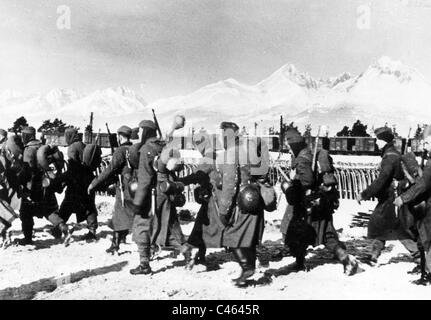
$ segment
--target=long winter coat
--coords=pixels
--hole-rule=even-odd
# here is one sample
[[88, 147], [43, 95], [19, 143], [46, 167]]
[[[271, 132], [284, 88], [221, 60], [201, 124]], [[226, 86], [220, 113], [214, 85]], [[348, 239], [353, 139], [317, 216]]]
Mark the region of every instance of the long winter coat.
[[176, 208], [172, 200], [172, 196], [165, 193], [160, 190], [160, 185], [165, 181], [175, 181], [177, 176], [164, 170], [164, 172], [157, 172], [156, 203], [156, 211], [152, 223], [152, 242], [160, 245], [161, 246], [179, 246], [186, 242], [186, 241], [179, 222]]
[[[292, 169], [296, 170], [294, 180], [297, 184], [295, 186], [291, 187], [292, 191], [299, 192], [298, 194], [293, 195], [293, 198], [300, 199], [305, 194], [306, 190], [311, 190], [314, 186], [314, 178], [312, 168], [312, 159], [313, 157], [310, 148], [303, 148], [298, 154], [292, 161]], [[285, 236], [289, 227], [289, 225], [294, 216], [296, 217], [305, 216], [306, 214], [306, 209], [301, 200], [294, 204], [289, 200], [285, 213], [282, 220], [280, 229], [281, 233]], [[293, 204], [288, 204], [290, 202]]]
[[220, 195], [220, 190], [216, 188], [220, 183], [220, 174], [215, 163], [207, 162], [199, 165], [190, 176], [179, 179], [186, 184], [199, 184], [201, 187], [206, 188], [211, 195], [209, 198], [207, 203], [203, 203], [197, 214], [195, 222], [191, 233], [188, 239], [188, 243], [196, 247], [218, 248], [222, 246], [222, 237], [225, 227], [220, 219], [214, 194]]
[[[401, 198], [406, 205], [401, 209], [407, 210], [414, 215], [415, 220], [418, 233], [418, 239], [421, 243], [424, 249], [429, 252], [431, 248], [431, 161], [428, 160], [421, 177], [416, 180], [416, 183], [411, 186], [408, 190], [401, 194]], [[428, 268], [431, 270], [431, 260], [427, 259]]]
[[403, 179], [404, 175], [401, 166], [401, 156], [399, 152], [392, 143], [388, 143], [382, 151], [382, 158], [379, 175], [376, 180], [363, 191], [361, 195], [364, 200], [368, 200], [374, 197], [379, 201], [370, 218], [368, 226], [368, 237], [372, 239], [387, 240], [406, 239], [410, 238], [401, 225], [400, 219], [396, 217], [395, 207], [393, 203], [395, 197], [394, 180], [399, 181]]
[[[263, 205], [254, 212], [250, 213], [241, 211], [237, 204], [233, 210], [229, 223], [224, 232], [222, 240], [222, 245], [226, 247], [235, 248], [251, 248], [261, 243], [264, 229], [264, 214]], [[236, 181], [239, 188], [253, 181], [253, 177], [250, 174], [250, 165], [242, 165], [237, 172], [239, 176], [239, 181]], [[225, 184], [225, 180], [230, 178], [235, 169], [228, 165], [229, 169], [225, 166], [223, 174], [223, 185]], [[233, 189], [234, 201], [237, 202], [239, 191]], [[230, 170], [227, 173], [226, 170]]]
[[143, 242], [147, 240], [147, 235], [151, 230], [152, 189], [156, 187], [157, 179], [157, 175], [155, 170], [153, 167], [155, 157], [159, 155], [163, 147], [163, 142], [154, 136], [146, 140], [139, 150], [139, 161], [137, 177], [138, 185], [133, 201], [133, 205], [139, 208], [139, 213], [134, 215], [133, 232], [133, 241], [137, 243]]
[[[107, 167], [102, 171], [100, 175], [93, 180], [91, 184], [95, 190], [107, 184], [111, 181], [115, 181], [116, 188], [114, 208], [112, 220], [112, 226], [114, 231], [131, 230], [133, 222], [133, 212], [129, 206], [123, 205], [121, 197], [121, 186], [124, 194], [124, 203], [134, 200], [130, 194], [128, 186], [134, 173], [134, 170], [128, 166], [127, 155], [128, 150], [131, 143], [124, 143], [114, 151], [111, 161]], [[120, 185], [119, 179], [121, 179], [122, 184]]]

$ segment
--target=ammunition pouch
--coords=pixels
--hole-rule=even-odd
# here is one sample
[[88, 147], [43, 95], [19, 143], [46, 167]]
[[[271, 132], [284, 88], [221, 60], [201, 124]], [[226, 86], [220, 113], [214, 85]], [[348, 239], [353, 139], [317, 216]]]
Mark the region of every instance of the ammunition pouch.
[[210, 198], [212, 194], [210, 189], [200, 186], [199, 186], [194, 189], [194, 198], [197, 203], [202, 205], [203, 204], [208, 203]]
[[182, 182], [174, 181], [176, 182], [170, 181], [163, 181], [159, 186], [160, 191], [168, 195], [174, 195], [181, 194], [184, 190], [184, 185]]
[[171, 202], [176, 206], [174, 207], [183, 207], [186, 203], [186, 199], [184, 194], [182, 193], [177, 193], [179, 194], [171, 195], [170, 194], [170, 198]]

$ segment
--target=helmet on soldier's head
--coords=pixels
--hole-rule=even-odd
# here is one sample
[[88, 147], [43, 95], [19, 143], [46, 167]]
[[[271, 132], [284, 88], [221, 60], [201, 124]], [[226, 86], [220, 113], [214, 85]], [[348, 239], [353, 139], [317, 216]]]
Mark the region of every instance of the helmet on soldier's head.
[[132, 129], [129, 127], [125, 125], [124, 125], [119, 128], [118, 127], [117, 133], [120, 135], [122, 135], [128, 138], [130, 138], [132, 134]]
[[25, 145], [29, 142], [35, 139], [36, 131], [34, 127], [24, 127], [21, 132], [22, 140]]
[[243, 213], [256, 214], [262, 209], [263, 205], [261, 196], [259, 188], [257, 185], [248, 184], [243, 187], [240, 191], [238, 197], [238, 204], [239, 208]]
[[394, 138], [394, 136], [393, 132], [390, 128], [386, 127], [381, 127], [376, 129], [375, 129], [374, 133], [375, 133], [377, 139], [385, 141], [387, 143], [391, 142]]

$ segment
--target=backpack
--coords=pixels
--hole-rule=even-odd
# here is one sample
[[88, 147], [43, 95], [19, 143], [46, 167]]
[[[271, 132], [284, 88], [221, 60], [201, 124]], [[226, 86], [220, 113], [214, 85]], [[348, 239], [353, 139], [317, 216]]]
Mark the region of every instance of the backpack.
[[401, 165], [405, 175], [411, 183], [412, 182], [413, 182], [415, 178], [416, 178], [422, 174], [421, 170], [422, 171], [414, 153], [410, 152], [401, 156]]
[[49, 171], [49, 166], [50, 164], [54, 164], [55, 168], [59, 171], [63, 170], [64, 164], [64, 158], [63, 153], [59, 150], [57, 146], [43, 145], [37, 150], [36, 158], [37, 157], [38, 166], [43, 170], [45, 171]]
[[84, 149], [83, 152], [83, 158], [82, 163], [84, 166], [89, 168], [94, 171], [95, 170], [100, 167], [100, 166], [102, 162], [102, 153], [101, 148], [99, 145], [93, 144], [87, 144]]
[[322, 180], [323, 185], [327, 187], [337, 185], [338, 183], [336, 178], [334, 172], [333, 160], [328, 151], [324, 149], [322, 149], [317, 153], [315, 168], [317, 168], [316, 176], [318, 173], [318, 177], [321, 177], [321, 182]]

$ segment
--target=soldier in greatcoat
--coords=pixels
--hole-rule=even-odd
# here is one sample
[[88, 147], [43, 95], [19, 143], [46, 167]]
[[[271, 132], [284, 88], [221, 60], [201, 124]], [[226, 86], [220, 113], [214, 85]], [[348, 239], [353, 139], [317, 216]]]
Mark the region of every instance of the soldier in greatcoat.
[[133, 175], [135, 174], [135, 170], [131, 166], [129, 162], [129, 147], [133, 144], [129, 141], [133, 130], [130, 127], [123, 125], [117, 131], [119, 139], [119, 146], [114, 152], [111, 160], [109, 164], [91, 183], [88, 188], [88, 194], [92, 194], [93, 191], [105, 187], [111, 183], [115, 183], [115, 199], [113, 215], [110, 225], [113, 230], [112, 242], [110, 247], [105, 252], [113, 254], [118, 252], [120, 247], [120, 243], [125, 241], [127, 235], [132, 228], [133, 218], [133, 213], [130, 207], [126, 206], [126, 202], [132, 200], [132, 196], [128, 187]]
[[68, 147], [67, 151], [68, 161], [67, 171], [57, 179], [57, 183], [60, 183], [66, 187], [65, 196], [63, 201], [60, 207], [59, 214], [62, 219], [67, 222], [71, 215], [75, 212], [78, 223], [85, 221], [87, 222], [88, 233], [83, 236], [83, 240], [89, 241], [93, 241], [97, 239], [96, 234], [98, 226], [97, 215], [97, 211], [95, 203], [95, 193], [89, 195], [87, 192], [88, 187], [95, 176], [92, 169], [84, 164], [84, 150], [86, 146], [82, 141], [80, 136], [75, 128], [68, 128], [65, 132], [66, 143]]
[[396, 213], [396, 208], [393, 202], [395, 198], [396, 187], [396, 183], [404, 179], [404, 175], [401, 165], [401, 155], [394, 145], [394, 136], [391, 129], [387, 127], [383, 127], [375, 130], [376, 140], [377, 145], [381, 152], [382, 159], [380, 165], [379, 176], [363, 191], [357, 195], [357, 200], [360, 204], [362, 200], [369, 200], [376, 197], [378, 202], [370, 218], [368, 225], [368, 238], [371, 239], [371, 243], [368, 256], [370, 264], [375, 264], [385, 245], [386, 240], [394, 240], [409, 239], [410, 237], [403, 228]]

